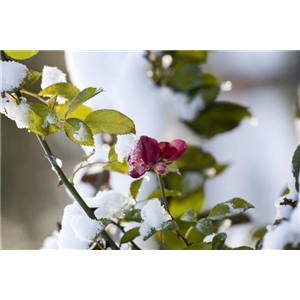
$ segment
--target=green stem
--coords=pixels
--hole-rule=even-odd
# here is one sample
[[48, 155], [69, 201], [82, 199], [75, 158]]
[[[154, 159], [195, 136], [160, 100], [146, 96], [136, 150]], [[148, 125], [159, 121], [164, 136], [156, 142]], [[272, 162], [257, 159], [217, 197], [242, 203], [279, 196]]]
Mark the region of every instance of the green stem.
[[[93, 212], [87, 205], [74, 187], [69, 181], [57, 163], [55, 157], [52, 153], [46, 141], [41, 137], [37, 135], [37, 137], [41, 145], [44, 150], [47, 157], [49, 161], [57, 173], [60, 179], [65, 186], [73, 196], [78, 203], [89, 217], [92, 219], [97, 220]], [[103, 231], [102, 236], [110, 245], [113, 250], [120, 250], [119, 248], [114, 242], [111, 238], [106, 231]]]
[[1, 50], [0, 54], [1, 52], [1, 60], [3, 61], [7, 61], [7, 60], [4, 50]]
[[164, 206], [167, 212], [170, 214], [168, 203], [166, 198], [163, 184], [162, 176], [156, 173], [157, 175], [158, 180], [162, 194], [162, 203]]

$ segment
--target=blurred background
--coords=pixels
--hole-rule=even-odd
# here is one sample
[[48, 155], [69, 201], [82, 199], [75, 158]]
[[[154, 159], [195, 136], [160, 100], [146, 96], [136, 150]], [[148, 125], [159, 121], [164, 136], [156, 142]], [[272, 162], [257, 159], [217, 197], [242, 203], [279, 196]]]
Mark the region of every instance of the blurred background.
[[[252, 212], [253, 220], [263, 226], [273, 222], [275, 214], [274, 203], [287, 186], [290, 173], [290, 163], [293, 152], [298, 142], [298, 131], [294, 115], [294, 106], [297, 100], [297, 89], [299, 82], [299, 52], [292, 51], [268, 52], [210, 52], [205, 69], [215, 74], [228, 85], [232, 86], [231, 90], [221, 92], [217, 100], [226, 100], [248, 106], [255, 119], [243, 121], [238, 128], [208, 140], [201, 140], [202, 147], [213, 154], [220, 163], [229, 163], [230, 165], [224, 173], [208, 181], [205, 188], [206, 196], [205, 207], [209, 208], [215, 204], [236, 197], [241, 197], [255, 205], [256, 210]], [[56, 226], [56, 222], [61, 221], [63, 209], [71, 201], [63, 187], [56, 187], [58, 183], [57, 177], [46, 160], [36, 137], [25, 130], [18, 130], [14, 122], [1, 114], [1, 249], [38, 249], [42, 247], [44, 238], [52, 233]], [[115, 77], [109, 62], [104, 59], [101, 53], [93, 52], [71, 52], [66, 55], [63, 51], [43, 51], [25, 63], [30, 69], [41, 71], [44, 65], [56, 66], [68, 75], [68, 79], [80, 88], [91, 86], [101, 86], [107, 90], [107, 95], [112, 92]], [[83, 152], [81, 148], [67, 139], [62, 132], [47, 138], [54, 154], [62, 160], [65, 173], [70, 176], [75, 165], [79, 162]], [[123, 77], [128, 77], [125, 85], [134, 88], [136, 81], [131, 69], [126, 69], [121, 56], [116, 51], [113, 64], [118, 66]], [[101, 84], [101, 75], [97, 76], [97, 68], [101, 68], [101, 74], [108, 74]], [[32, 86], [31, 91], [40, 92], [39, 83]], [[172, 128], [176, 136], [177, 127]]]

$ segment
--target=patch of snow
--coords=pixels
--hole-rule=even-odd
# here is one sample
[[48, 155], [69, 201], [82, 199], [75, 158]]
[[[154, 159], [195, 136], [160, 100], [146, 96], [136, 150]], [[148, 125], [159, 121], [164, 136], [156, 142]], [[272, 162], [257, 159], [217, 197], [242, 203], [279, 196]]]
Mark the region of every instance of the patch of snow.
[[42, 125], [42, 128], [45, 128], [49, 126], [47, 125], [58, 125], [58, 123], [57, 119], [54, 114], [50, 113], [48, 113], [48, 114], [44, 121]]
[[58, 239], [58, 243], [59, 249], [77, 249], [86, 250], [90, 249], [90, 244], [101, 230], [103, 230], [104, 226], [100, 221], [90, 219], [79, 205], [75, 201], [74, 203], [65, 207], [62, 222], [62, 228], [59, 234]]
[[20, 63], [18, 63], [14, 61], [0, 61], [0, 72], [1, 76], [0, 85], [0, 92], [7, 91], [9, 92], [19, 87], [27, 75], [28, 74], [28, 70], [26, 66]]
[[58, 238], [59, 234], [57, 230], [53, 231], [52, 235], [48, 237], [44, 240], [43, 245], [41, 249], [42, 250], [58, 250]]
[[158, 231], [160, 230], [163, 223], [167, 221], [172, 219], [160, 202], [159, 199], [155, 198], [148, 201], [148, 203], [142, 208], [141, 212], [141, 216], [143, 221], [141, 225], [140, 230], [141, 236], [145, 237], [146, 236], [150, 233], [152, 228], [156, 228], [154, 229]]
[[11, 97], [6, 95], [5, 99], [1, 97], [0, 106], [0, 113], [4, 114], [10, 119], [15, 121], [18, 128], [27, 128], [29, 122], [28, 117], [28, 113], [30, 108], [24, 97], [20, 104], [17, 104], [17, 103], [13, 101]]
[[85, 125], [82, 123], [80, 123], [80, 127], [79, 130], [76, 131], [73, 135], [73, 136], [77, 141], [82, 142], [87, 142], [88, 140], [88, 132]]
[[124, 215], [135, 203], [134, 199], [130, 196], [125, 195], [116, 191], [111, 190], [109, 191], [99, 191], [95, 197], [87, 198], [86, 203], [92, 208], [97, 208], [95, 211], [95, 215], [98, 219], [102, 218], [115, 219], [120, 219], [124, 217]]
[[213, 234], [206, 236], [203, 240], [203, 242], [210, 243], [208, 242], [212, 242], [213, 239], [216, 234], [217, 233], [213, 233]]
[[137, 144], [137, 139], [136, 135], [132, 134], [129, 134], [125, 135], [119, 135], [117, 136], [118, 140], [115, 146], [115, 151], [118, 156], [118, 160], [119, 162], [123, 162], [124, 158], [128, 157], [132, 152], [135, 148]]

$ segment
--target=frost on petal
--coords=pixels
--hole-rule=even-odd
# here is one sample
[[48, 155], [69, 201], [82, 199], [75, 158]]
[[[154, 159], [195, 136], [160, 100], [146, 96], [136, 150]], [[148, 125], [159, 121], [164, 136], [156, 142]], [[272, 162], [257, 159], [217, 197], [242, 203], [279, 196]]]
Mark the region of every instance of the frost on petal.
[[18, 128], [27, 128], [29, 122], [28, 117], [28, 113], [30, 109], [30, 108], [24, 97], [20, 104], [15, 103], [10, 97], [1, 98], [0, 105], [0, 112], [5, 115], [12, 120], [15, 121]]
[[158, 231], [160, 230], [163, 223], [169, 220], [171, 220], [171, 217], [167, 212], [160, 202], [159, 199], [156, 198], [151, 200], [142, 208], [141, 212], [141, 216], [143, 221], [140, 228], [140, 232], [142, 237], [146, 237], [151, 231], [153, 228]]
[[11, 91], [19, 87], [27, 75], [28, 74], [28, 70], [26, 66], [20, 63], [18, 63], [14, 61], [0, 61], [0, 72], [1, 76], [0, 85], [0, 90], [1, 92], [6, 91]]
[[130, 196], [125, 195], [116, 191], [99, 191], [96, 196], [91, 198], [87, 198], [86, 201], [89, 206], [93, 208], [97, 208], [95, 211], [95, 215], [98, 219], [102, 218], [115, 219], [120, 219], [124, 217], [124, 215], [135, 203], [134, 199]]
[[119, 162], [123, 162], [124, 158], [128, 157], [133, 151], [136, 147], [137, 143], [136, 135], [132, 134], [128, 134], [126, 135], [119, 135], [117, 136], [118, 140], [115, 146], [115, 151], [118, 156], [118, 160]]
[[103, 229], [103, 224], [94, 220], [90, 219], [78, 204], [75, 201], [73, 204], [65, 207], [63, 217], [62, 224], [62, 228], [59, 235], [58, 239], [58, 243], [59, 249], [75, 249], [88, 250], [90, 244], [98, 233]]
[[42, 77], [41, 88], [44, 89], [52, 85], [57, 83], [66, 82], [66, 74], [65, 74], [60, 70], [56, 67], [44, 66], [42, 73]]

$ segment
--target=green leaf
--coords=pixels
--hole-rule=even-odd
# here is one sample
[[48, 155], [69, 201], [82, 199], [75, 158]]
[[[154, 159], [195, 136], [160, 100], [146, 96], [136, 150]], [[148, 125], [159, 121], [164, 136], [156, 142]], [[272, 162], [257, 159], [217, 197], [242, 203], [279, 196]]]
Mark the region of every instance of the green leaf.
[[254, 206], [244, 200], [240, 198], [234, 198], [230, 200], [216, 205], [211, 211], [208, 217], [209, 219], [214, 220], [220, 220], [234, 216], [242, 213], [251, 208], [254, 208]]
[[167, 232], [176, 231], [178, 230], [178, 226], [176, 222], [173, 220], [167, 220], [169, 221], [164, 222], [161, 227], [160, 231], [163, 232]]
[[178, 167], [177, 162], [178, 161], [175, 161], [167, 165], [167, 172], [170, 173], [176, 173], [181, 176], [181, 174]]
[[125, 115], [117, 111], [113, 110], [105, 109], [97, 110], [91, 113], [87, 116], [85, 120], [86, 124], [91, 127], [94, 134], [100, 133], [101, 132], [105, 132], [111, 134], [115, 134], [119, 135], [132, 133], [136, 134], [135, 126], [134, 122], [129, 118]]
[[202, 242], [200, 243], [194, 244], [183, 249], [184, 250], [212, 250], [212, 243], [208, 243]]
[[[165, 190], [165, 196], [168, 197], [181, 197], [181, 193], [178, 191], [165, 189], [164, 192]], [[147, 200], [155, 198], [160, 198], [162, 197], [162, 193], [160, 189], [159, 189], [155, 191], [148, 196]]]
[[199, 220], [195, 227], [197, 231], [198, 231], [205, 236], [210, 235], [213, 233], [213, 224], [211, 220], [206, 218], [202, 218], [204, 219]]
[[189, 91], [201, 85], [203, 76], [202, 72], [198, 66], [197, 64], [185, 64], [185, 65], [177, 67], [176, 68], [173, 75], [170, 80], [171, 85], [175, 88], [180, 91]]
[[97, 95], [103, 91], [105, 91], [101, 88], [97, 89], [98, 88], [89, 87], [79, 92], [72, 100], [65, 114], [65, 116], [66, 116], [79, 106], [90, 99]]
[[41, 73], [32, 70], [28, 70], [27, 74], [23, 81], [21, 82], [19, 86], [7, 92], [16, 92], [29, 86], [36, 82], [40, 77], [41, 75]]
[[28, 113], [28, 130], [38, 135], [43, 136], [49, 135], [51, 134], [62, 130], [62, 128], [59, 122], [59, 121], [53, 111], [51, 111], [48, 107], [38, 103], [28, 103], [30, 107], [30, 109]]
[[190, 208], [191, 209], [188, 209], [180, 219], [181, 220], [185, 222], [197, 222], [197, 214], [194, 209]]
[[131, 221], [141, 223], [142, 221], [141, 214], [141, 210], [139, 209], [133, 209], [131, 210], [126, 212], [124, 218], [127, 221]]
[[106, 169], [104, 170], [118, 172], [123, 174], [127, 174], [128, 170], [129, 170], [129, 166], [125, 158], [121, 164], [118, 160], [117, 161], [118, 156], [115, 151], [115, 145], [113, 145], [110, 150], [109, 155], [109, 162], [104, 168]]
[[242, 246], [238, 247], [232, 248], [232, 250], [255, 250], [253, 248], [246, 246]]
[[52, 96], [55, 94], [57, 94], [62, 97], [66, 99], [71, 100], [80, 92], [79, 89], [70, 83], [57, 83], [48, 87], [41, 91], [40, 91], [39, 95], [44, 96]]
[[78, 119], [74, 118], [68, 118], [64, 123], [64, 127], [66, 134], [67, 135], [69, 139], [78, 144], [88, 146], [94, 146], [94, 142], [93, 135], [89, 127], [82, 121]]
[[151, 237], [157, 232], [155, 228], [151, 228], [151, 229], [147, 235], [143, 237], [144, 242], [145, 241], [149, 239]]
[[221, 133], [231, 130], [238, 126], [241, 121], [244, 117], [251, 117], [251, 115], [247, 108], [237, 104], [226, 102], [217, 102], [200, 112], [196, 119], [190, 122], [186, 122], [187, 125], [197, 133], [201, 135], [209, 138]]
[[160, 250], [175, 250], [175, 249], [163, 242], [162, 242], [160, 246]]
[[175, 218], [180, 218], [189, 208], [193, 208], [196, 212], [199, 212], [203, 205], [204, 201], [204, 193], [203, 188], [198, 190], [184, 198], [173, 198], [170, 202], [170, 209], [171, 215]]
[[30, 58], [36, 55], [39, 51], [37, 50], [4, 50], [5, 54], [14, 59], [19, 60], [25, 60]]
[[56, 103], [58, 95], [56, 94], [54, 95], [49, 99], [47, 103], [49, 108], [52, 110], [54, 110]]
[[227, 234], [225, 233], [220, 233], [216, 235], [215, 235], [212, 241], [212, 250], [221, 250], [223, 247], [225, 243], [227, 236]]
[[204, 73], [206, 74], [203, 74], [203, 81], [200, 87], [199, 86], [199, 91], [203, 98], [206, 105], [208, 105], [212, 103], [216, 98], [218, 95], [220, 91], [220, 82], [218, 78], [212, 74], [208, 73]]
[[121, 239], [121, 243], [126, 243], [130, 242], [136, 238], [136, 237], [140, 236], [140, 232], [139, 231], [140, 227], [136, 227], [129, 230], [130, 231], [125, 232]]
[[292, 160], [292, 170], [295, 180], [295, 186], [297, 191], [299, 192], [299, 181], [298, 181], [300, 169], [300, 146], [299, 144], [295, 151]]
[[131, 195], [135, 201], [138, 194], [140, 187], [143, 181], [143, 178], [136, 180], [131, 183], [130, 190]]
[[202, 171], [206, 169], [211, 168], [215, 166], [216, 162], [215, 158], [209, 153], [205, 152], [201, 149], [196, 147], [188, 147], [185, 152], [182, 156], [177, 162], [180, 169], [181, 170], [197, 170]]
[[[70, 118], [76, 118], [82, 120], [80, 121], [84, 121], [87, 116], [93, 111], [92, 109], [84, 105], [81, 105], [81, 106], [77, 108], [69, 114], [67, 119]], [[54, 108], [58, 118], [61, 119], [65, 119], [65, 113], [70, 103], [66, 102], [68, 103], [63, 104], [59, 104], [55, 105], [55, 108]]]
[[174, 55], [173, 53], [174, 58], [186, 61], [200, 63], [205, 63], [207, 59], [207, 57], [208, 51], [198, 50], [193, 51], [191, 50], [185, 51], [187, 50], [182, 50], [178, 51], [174, 51]]

